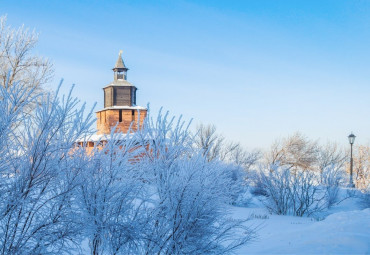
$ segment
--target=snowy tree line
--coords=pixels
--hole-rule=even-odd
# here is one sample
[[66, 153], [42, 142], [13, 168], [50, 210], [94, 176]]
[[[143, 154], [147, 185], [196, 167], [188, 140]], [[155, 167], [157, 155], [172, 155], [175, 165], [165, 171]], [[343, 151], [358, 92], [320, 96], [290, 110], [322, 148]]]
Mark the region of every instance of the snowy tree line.
[[[250, 201], [252, 195], [258, 196], [271, 213], [287, 215], [304, 216], [312, 216], [342, 202], [343, 198], [339, 194], [341, 190], [348, 187], [349, 166], [348, 162], [349, 156], [348, 151], [344, 150], [334, 143], [328, 143], [322, 146], [316, 141], [311, 140], [298, 132], [286, 138], [275, 141], [268, 150], [263, 152], [259, 151], [248, 152], [242, 148], [240, 144], [226, 142], [224, 138], [217, 132], [215, 127], [211, 125], [207, 126], [201, 125], [197, 129], [197, 146], [203, 148], [205, 154], [209, 160], [218, 158], [234, 166], [234, 169], [243, 169], [244, 173], [236, 179], [244, 179], [234, 191], [239, 193], [233, 203], [242, 206], [248, 205], [248, 197]], [[369, 146], [358, 146], [355, 151], [354, 156], [355, 165], [354, 170], [354, 177], [356, 188], [363, 192], [358, 195], [364, 207], [369, 207], [369, 188], [370, 181]], [[349, 189], [345, 198], [354, 195]]]
[[[290, 208], [291, 214], [299, 216], [313, 214], [331, 207], [339, 203], [339, 192], [341, 188], [348, 188], [349, 179], [349, 155], [348, 151], [341, 149], [336, 143], [328, 143], [325, 145], [321, 145], [316, 141], [311, 140], [299, 133], [296, 133], [289, 137], [274, 143], [264, 159], [265, 170], [259, 175], [264, 179], [268, 174], [270, 182], [277, 178], [278, 182], [274, 184], [267, 182], [262, 183], [265, 185], [279, 187], [274, 193], [279, 195], [285, 199], [279, 200], [273, 199], [272, 204], [280, 206], [285, 204], [286, 200]], [[358, 164], [354, 174], [355, 186], [363, 192], [359, 199], [367, 198], [369, 191], [369, 184], [370, 182], [368, 165], [365, 161], [360, 159], [360, 153], [356, 150], [354, 155], [355, 161], [364, 163], [362, 166]], [[353, 191], [348, 190], [348, 196], [353, 195]], [[267, 200], [271, 200], [274, 194], [269, 195]], [[302, 209], [307, 208], [302, 215]], [[271, 211], [279, 212], [276, 208]], [[362, 175], [358, 173], [367, 173]], [[299, 206], [296, 207], [297, 201]]]

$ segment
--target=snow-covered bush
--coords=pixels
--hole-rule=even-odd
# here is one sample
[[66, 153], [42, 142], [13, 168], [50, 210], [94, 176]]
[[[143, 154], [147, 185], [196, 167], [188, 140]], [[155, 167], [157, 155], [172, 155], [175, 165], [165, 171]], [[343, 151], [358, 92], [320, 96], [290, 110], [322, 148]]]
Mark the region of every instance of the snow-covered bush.
[[307, 171], [292, 171], [288, 169], [277, 166], [273, 166], [266, 171], [260, 171], [258, 181], [260, 188], [262, 188], [265, 195], [263, 202], [268, 210], [273, 213], [284, 215], [305, 216], [309, 216], [318, 211], [322, 210], [324, 206], [324, 194], [317, 185], [317, 181], [314, 173]]
[[362, 191], [360, 195], [359, 196], [359, 203], [361, 207], [365, 209], [366, 208], [370, 208], [370, 188], [367, 189]]
[[267, 173], [261, 171], [258, 179], [258, 184], [260, 189], [263, 190], [262, 194], [265, 194], [266, 198], [263, 202], [269, 211], [280, 215], [280, 214], [284, 215], [288, 214], [291, 207], [291, 203], [290, 180], [290, 170], [286, 169], [275, 168]]
[[242, 190], [237, 195], [233, 202], [233, 205], [242, 207], [246, 207], [250, 206], [251, 202], [252, 202], [253, 196], [250, 191], [249, 188], [250, 187], [244, 186]]
[[142, 148], [148, 148], [143, 152], [146, 154], [136, 166], [147, 174], [148, 185], [152, 191], [152, 200], [147, 212], [150, 220], [146, 226], [143, 236], [140, 254], [204, 254], [215, 253], [219, 254], [228, 253], [252, 238], [253, 232], [242, 225], [243, 221], [236, 221], [228, 218], [227, 205], [230, 201], [232, 180], [229, 172], [225, 170], [224, 164], [216, 160], [209, 161], [202, 151], [192, 149], [193, 141], [186, 124], [179, 119], [176, 123], [173, 118], [169, 119], [167, 113], [163, 116], [160, 114], [155, 122], [148, 118], [142, 131], [137, 134], [141, 139]]
[[83, 180], [76, 191], [76, 201], [80, 210], [84, 236], [88, 239], [90, 248], [92, 254], [128, 254], [135, 251], [135, 248], [140, 240], [140, 234], [145, 220], [142, 216], [145, 211], [143, 207], [142, 200], [144, 192], [143, 187], [144, 185], [142, 173], [137, 171], [134, 167], [132, 160], [137, 156], [134, 140], [128, 135], [124, 137], [113, 130], [103, 148], [98, 142], [91, 155], [87, 157], [85, 169], [81, 174]]
[[[77, 154], [70, 154], [75, 140], [89, 132], [89, 128], [91, 124], [91, 112], [87, 117], [83, 117], [84, 108], [78, 108], [78, 100], [69, 95], [60, 99], [57, 92], [55, 96], [49, 95], [41, 100], [41, 104], [37, 106], [33, 113], [25, 115], [21, 108], [28, 104], [27, 100], [35, 100], [35, 98], [25, 96], [21, 86], [16, 82], [10, 87], [5, 84], [0, 87], [2, 116], [0, 125], [2, 129], [1, 136], [2, 146], [0, 157], [0, 254], [55, 254], [70, 251], [72, 246], [78, 242], [81, 226], [74, 220], [73, 191], [79, 183], [78, 175], [83, 166]], [[18, 102], [20, 98], [27, 98], [25, 102]]]
[[230, 195], [230, 199], [229, 203], [235, 205], [243, 206], [247, 206], [249, 202], [247, 197], [248, 189], [248, 183], [245, 181], [246, 177], [246, 173], [243, 168], [239, 165], [232, 163], [227, 163], [218, 161], [219, 167], [223, 169], [223, 174], [226, 180], [225, 183], [225, 188], [227, 188]]
[[267, 196], [266, 189], [265, 191], [263, 180], [263, 175], [261, 175], [260, 171], [263, 171], [264, 168], [260, 166], [260, 169], [258, 170], [251, 171], [248, 176], [248, 179], [251, 184], [250, 189], [251, 194], [255, 196]]
[[251, 171], [246, 172], [243, 166], [234, 162], [229, 162], [227, 163], [223, 162], [224, 167], [226, 175], [230, 181], [228, 186], [230, 190], [229, 191], [231, 195], [231, 199], [230, 203], [235, 206], [248, 207], [250, 204], [252, 199], [252, 195], [250, 192], [250, 181], [248, 180]]
[[267, 197], [266, 199], [267, 207], [272, 211], [279, 214], [291, 214], [299, 216], [312, 214], [316, 211], [331, 207], [339, 202], [338, 195], [341, 186], [345, 180], [345, 164], [347, 157], [345, 152], [336, 143], [329, 143], [321, 147], [317, 141], [310, 140], [301, 134], [297, 133], [292, 136], [276, 142], [272, 145], [270, 150], [265, 154], [264, 165], [252, 178], [253, 184], [253, 194]]
[[325, 190], [325, 197], [327, 209], [331, 207], [338, 202], [339, 198], [339, 194], [340, 188], [344, 183], [345, 179], [345, 173], [343, 169], [335, 167], [335, 165], [331, 165], [331, 166], [325, 168], [321, 173], [320, 179], [320, 183], [323, 187]]

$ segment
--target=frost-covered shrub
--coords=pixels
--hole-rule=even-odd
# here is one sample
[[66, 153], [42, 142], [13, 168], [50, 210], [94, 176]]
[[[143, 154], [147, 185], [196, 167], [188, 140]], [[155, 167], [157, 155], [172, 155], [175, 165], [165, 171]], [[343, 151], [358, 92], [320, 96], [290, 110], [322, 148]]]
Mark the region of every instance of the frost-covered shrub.
[[325, 190], [325, 199], [327, 208], [331, 207], [338, 202], [339, 198], [339, 194], [340, 188], [343, 184], [345, 179], [345, 172], [341, 169], [336, 168], [333, 164], [332, 166], [326, 167], [321, 173], [320, 179], [320, 183], [323, 187]]
[[267, 196], [263, 181], [263, 175], [258, 171], [251, 171], [248, 176], [248, 179], [251, 184], [252, 184], [250, 189], [252, 194], [255, 196]]
[[359, 203], [361, 207], [365, 209], [366, 208], [370, 208], [370, 189], [368, 188], [367, 190], [363, 190], [359, 196]]
[[242, 207], [246, 207], [250, 206], [251, 203], [253, 198], [253, 195], [252, 195], [247, 187], [245, 187], [242, 191], [238, 193], [236, 199], [234, 200], [233, 205]]
[[242, 167], [233, 163], [229, 163], [219, 162], [219, 167], [221, 167], [224, 177], [228, 180], [225, 180], [225, 188], [227, 188], [230, 195], [230, 199], [229, 203], [235, 205], [246, 206], [249, 202], [247, 197], [248, 189], [248, 184], [245, 180], [246, 173]]
[[201, 150], [194, 150], [192, 146], [193, 141], [183, 121], [174, 122], [174, 119], [169, 119], [167, 114], [162, 117], [161, 113], [155, 121], [147, 118], [144, 129], [137, 133], [137, 138], [142, 147], [145, 155], [136, 165], [137, 170], [145, 173], [148, 186], [152, 193], [147, 209], [148, 221], [145, 227], [139, 248], [139, 254], [205, 254], [214, 253], [221, 254], [230, 252], [252, 238], [253, 232], [242, 225], [242, 221], [228, 219], [227, 206], [232, 196], [232, 186], [234, 181], [224, 164], [216, 160], [210, 161], [203, 154]]
[[135, 247], [140, 240], [140, 233], [146, 221], [145, 212], [143, 205], [143, 199], [145, 199], [145, 192], [142, 172], [136, 171], [132, 159], [136, 157], [138, 150], [135, 150], [135, 143], [133, 138], [123, 139], [121, 135], [113, 130], [103, 148], [98, 146], [93, 149], [92, 156], [87, 159], [84, 171], [80, 174], [83, 181], [76, 190], [75, 196], [80, 212], [81, 223], [83, 226], [83, 235], [88, 241], [90, 249], [92, 254], [128, 254], [136, 251]]
[[295, 171], [293, 172], [288, 169], [281, 168], [277, 166], [273, 166], [266, 172], [262, 171], [260, 172], [259, 181], [262, 188], [266, 196], [262, 200], [267, 209], [271, 212], [281, 215], [309, 216], [323, 208], [323, 202], [324, 196], [317, 185], [317, 181], [313, 172], [305, 171]]
[[266, 194], [266, 198], [263, 200], [264, 204], [269, 211], [281, 215], [279, 214], [285, 215], [289, 213], [289, 209], [291, 208], [292, 204], [291, 205], [292, 195], [290, 189], [290, 171], [286, 169], [275, 168], [274, 170], [268, 172], [267, 174], [261, 171], [260, 174], [259, 183], [260, 187], [263, 191], [264, 194]]
[[255, 175], [255, 171], [251, 170], [247, 172], [242, 168], [239, 167], [240, 175], [240, 179], [239, 177], [238, 182], [235, 183], [235, 186], [237, 186], [233, 191], [233, 195], [232, 204], [236, 206], [244, 207], [248, 207], [252, 202], [254, 194], [255, 188], [253, 184], [255, 179], [254, 177]]
[[201, 155], [190, 159], [178, 159], [171, 167], [171, 175], [157, 188], [159, 199], [155, 204], [152, 213], [151, 231], [146, 231], [150, 238], [156, 238], [143, 247], [148, 247], [149, 253], [158, 252], [165, 254], [191, 254], [196, 252], [203, 253], [223, 253], [230, 250], [249, 239], [251, 232], [244, 236], [237, 237], [237, 235], [231, 238], [231, 234], [239, 229], [249, 231], [240, 224], [243, 222], [230, 220], [227, 216], [228, 191], [226, 185], [228, 180], [220, 168], [214, 163], [210, 164]]
[[0, 91], [1, 126], [0, 140], [3, 142], [0, 155], [0, 254], [61, 254], [72, 249], [75, 244], [79, 242], [79, 235], [82, 227], [76, 222], [73, 192], [79, 184], [79, 174], [84, 165], [78, 152], [70, 154], [76, 139], [89, 133], [89, 128], [91, 124], [91, 113], [84, 119], [84, 108], [78, 107], [78, 100], [69, 95], [62, 98], [50, 94], [42, 99], [40, 103], [31, 114], [24, 114], [23, 108], [34, 98], [25, 94], [22, 86], [16, 82], [10, 87], [5, 84], [0, 84]]

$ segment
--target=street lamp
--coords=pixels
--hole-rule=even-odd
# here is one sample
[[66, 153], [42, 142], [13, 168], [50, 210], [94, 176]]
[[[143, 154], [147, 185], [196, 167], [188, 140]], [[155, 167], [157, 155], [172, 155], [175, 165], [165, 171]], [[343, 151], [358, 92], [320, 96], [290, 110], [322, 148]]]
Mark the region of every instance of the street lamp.
[[350, 179], [349, 186], [352, 188], [356, 187], [355, 186], [353, 182], [353, 157], [352, 148], [356, 137], [352, 132], [348, 137], [350, 145], [351, 145], [351, 150], [350, 167]]

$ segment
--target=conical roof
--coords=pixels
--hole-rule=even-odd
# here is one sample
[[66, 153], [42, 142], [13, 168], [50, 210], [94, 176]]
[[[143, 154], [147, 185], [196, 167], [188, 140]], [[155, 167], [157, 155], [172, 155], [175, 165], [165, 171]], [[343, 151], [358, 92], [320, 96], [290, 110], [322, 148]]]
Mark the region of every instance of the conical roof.
[[122, 50], [120, 50], [119, 53], [119, 55], [115, 65], [114, 69], [128, 69], [125, 65], [122, 58]]

